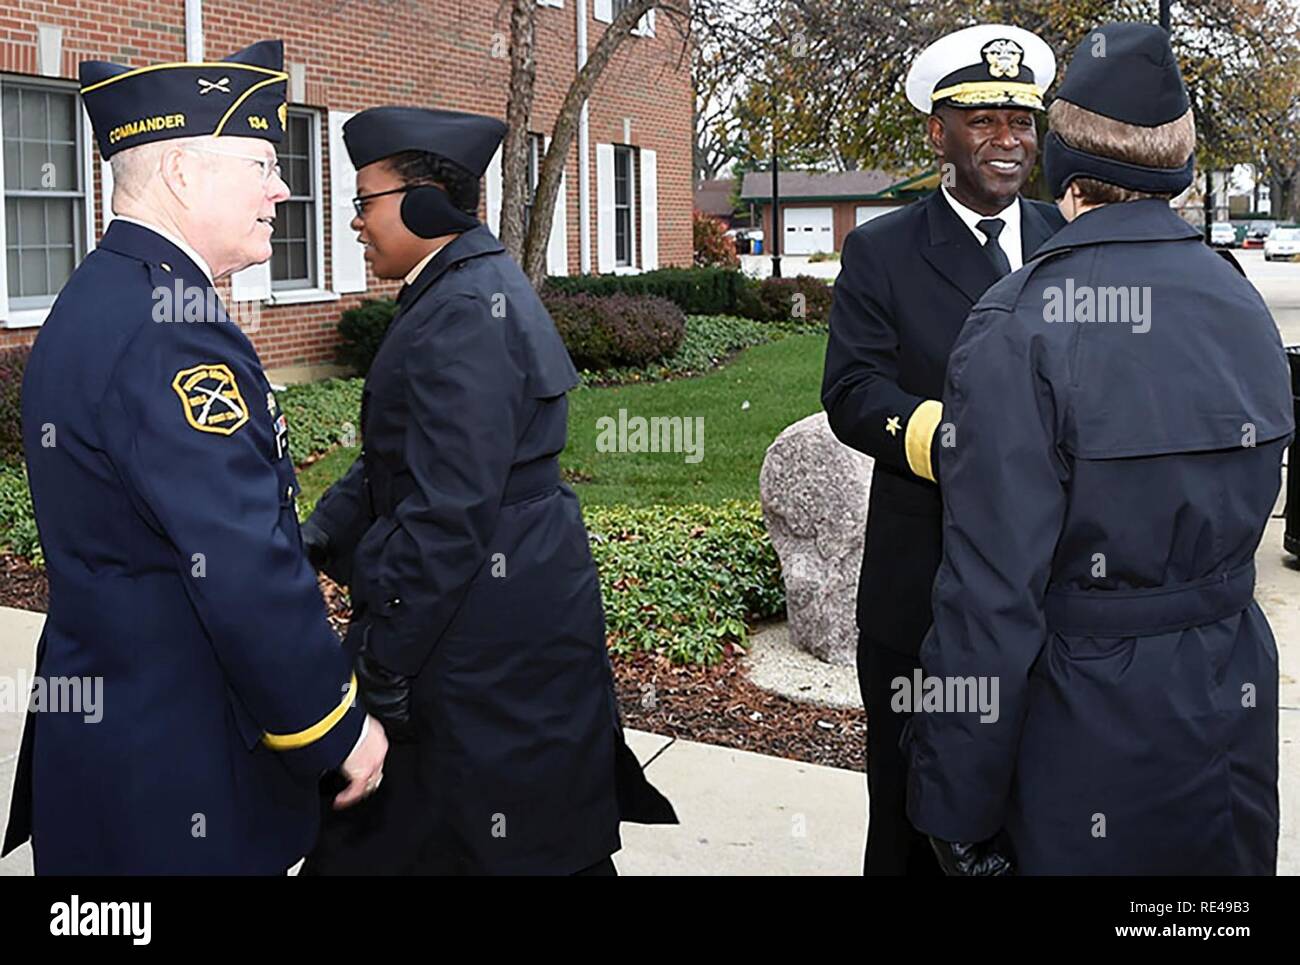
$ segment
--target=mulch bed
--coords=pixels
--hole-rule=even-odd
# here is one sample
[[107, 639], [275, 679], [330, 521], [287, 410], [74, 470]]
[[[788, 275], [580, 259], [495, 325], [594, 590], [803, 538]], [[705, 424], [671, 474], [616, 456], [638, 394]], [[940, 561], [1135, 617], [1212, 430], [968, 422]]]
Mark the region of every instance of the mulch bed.
[[[648, 654], [612, 659], [617, 694], [625, 725], [640, 730], [806, 762], [862, 771], [865, 759], [865, 715], [861, 710], [826, 707], [797, 701], [762, 690], [748, 679], [738, 650], [730, 649], [721, 663], [711, 668], [673, 665], [660, 655]], [[44, 573], [13, 556], [0, 555], [0, 605], [44, 612], [48, 606], [48, 587]], [[350, 614], [344, 591], [326, 577], [319, 578], [332, 626], [342, 634]]]
[[20, 558], [7, 554], [0, 554], [0, 606], [5, 606], [40, 612], [47, 612], [49, 596], [48, 585], [44, 572], [35, 568]]

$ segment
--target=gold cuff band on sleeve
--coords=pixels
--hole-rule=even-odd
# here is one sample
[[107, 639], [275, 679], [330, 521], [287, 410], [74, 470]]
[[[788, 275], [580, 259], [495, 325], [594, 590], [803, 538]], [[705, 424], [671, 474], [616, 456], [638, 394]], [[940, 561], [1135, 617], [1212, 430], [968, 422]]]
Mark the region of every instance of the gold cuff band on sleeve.
[[933, 436], [942, 419], [943, 407], [941, 402], [934, 400], [925, 400], [918, 405], [909, 418], [905, 434], [905, 449], [909, 466], [913, 473], [932, 482], [936, 481], [931, 460], [931, 451]]
[[285, 751], [297, 749], [314, 743], [330, 731], [342, 718], [353, 704], [357, 689], [357, 679], [353, 673], [348, 692], [340, 704], [321, 720], [307, 729], [292, 734], [278, 735], [267, 733], [262, 738], [263, 743], [269, 748], [276, 751]]

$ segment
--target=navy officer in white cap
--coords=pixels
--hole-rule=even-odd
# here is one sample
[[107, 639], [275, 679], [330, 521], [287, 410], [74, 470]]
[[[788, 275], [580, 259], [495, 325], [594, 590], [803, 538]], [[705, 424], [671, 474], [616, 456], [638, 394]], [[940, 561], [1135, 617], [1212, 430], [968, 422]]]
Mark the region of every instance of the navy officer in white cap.
[[1193, 181], [1194, 115], [1168, 37], [1154, 24], [1120, 23], [1097, 28], [1082, 39], [1050, 109], [1043, 167], [1068, 222], [1029, 265], [990, 288], [969, 318], [953, 351], [943, 396], [956, 444], [939, 452], [945, 497], [943, 560], [934, 588], [934, 624], [919, 653], [927, 680], [996, 683], [994, 706], [942, 706], [914, 715], [908, 726], [908, 815], [935, 840], [949, 872], [961, 874], [1269, 875], [1275, 873], [1278, 841], [1278, 652], [1266, 617], [1254, 599], [1256, 551], [1278, 494], [1284, 450], [1294, 428], [1286, 360], [1276, 324], [1253, 285], [1168, 206]]
[[859, 684], [869, 720], [867, 747], [869, 814], [865, 864], [867, 874], [939, 874], [929, 841], [911, 826], [904, 812], [905, 765], [897, 743], [912, 704], [900, 699], [899, 680], [909, 681], [919, 666], [916, 653], [931, 621], [930, 594], [940, 557], [943, 481], [938, 477], [935, 452], [947, 437], [940, 397], [950, 350], [969, 311], [989, 286], [1024, 263], [1064, 222], [1053, 206], [1020, 198], [1038, 156], [1035, 118], [1055, 72], [1055, 57], [1041, 38], [1014, 26], [987, 24], [956, 31], [928, 46], [913, 64], [906, 83], [907, 98], [925, 117], [926, 131], [940, 171], [940, 187], [928, 199], [863, 224], [847, 236], [834, 295], [822, 395], [831, 428], [842, 442], [875, 458], [863, 564], [857, 598]]
[[305, 874], [613, 874], [621, 820], [676, 821], [669, 803], [649, 785], [623, 739], [612, 686], [598, 578], [577, 499], [561, 481], [557, 458], [567, 439], [567, 393], [579, 380], [553, 322], [523, 273], [477, 216], [480, 180], [506, 130], [495, 118], [448, 110], [382, 106], [359, 113], [344, 125], [345, 144], [358, 172], [355, 229], [377, 276], [404, 280], [394, 317], [367, 375], [361, 418], [363, 452], [348, 473], [324, 495], [303, 531], [324, 571], [350, 586], [353, 611], [347, 646], [355, 653], [361, 700], [395, 738], [385, 782], [372, 798], [350, 812], [328, 814], [320, 844], [303, 869]]

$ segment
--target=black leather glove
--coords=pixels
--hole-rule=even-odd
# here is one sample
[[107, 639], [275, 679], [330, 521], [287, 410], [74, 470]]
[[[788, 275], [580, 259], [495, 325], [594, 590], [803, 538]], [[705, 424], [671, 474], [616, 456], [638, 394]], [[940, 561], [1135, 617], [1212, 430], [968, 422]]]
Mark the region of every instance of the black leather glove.
[[415, 730], [411, 715], [411, 702], [412, 679], [396, 673], [380, 665], [364, 645], [356, 656], [355, 667], [360, 697], [367, 712], [381, 723], [389, 740], [399, 742], [411, 742], [415, 740]]
[[304, 549], [310, 563], [316, 571], [321, 572], [329, 560], [329, 550], [330, 542], [328, 534], [309, 519], [301, 524], [300, 528]]
[[951, 876], [994, 876], [1014, 874], [1013, 863], [997, 837], [981, 842], [948, 842], [930, 836], [931, 845], [945, 874]]

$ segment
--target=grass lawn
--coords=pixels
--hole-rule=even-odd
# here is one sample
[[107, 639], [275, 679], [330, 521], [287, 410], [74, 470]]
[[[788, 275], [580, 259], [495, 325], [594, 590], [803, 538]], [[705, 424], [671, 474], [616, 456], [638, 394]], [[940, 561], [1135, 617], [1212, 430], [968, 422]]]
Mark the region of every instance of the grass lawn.
[[[800, 335], [747, 349], [723, 368], [700, 377], [657, 384], [582, 390], [570, 394], [569, 440], [561, 465], [591, 479], [574, 486], [584, 505], [628, 505], [715, 503], [728, 499], [758, 499], [758, 475], [767, 448], [785, 426], [820, 409], [820, 386], [827, 338], [817, 335]], [[703, 458], [687, 464], [685, 454], [665, 452], [601, 452], [597, 450], [598, 420], [607, 416], [617, 421], [622, 408], [628, 417], [677, 416], [703, 419]]]
[[[652, 384], [583, 389], [570, 393], [569, 441], [560, 463], [586, 480], [573, 486], [584, 505], [714, 504], [728, 499], [758, 499], [758, 474], [767, 448], [784, 426], [820, 410], [820, 388], [826, 341], [822, 335], [796, 335], [745, 350], [727, 365], [705, 376]], [[598, 420], [607, 416], [617, 421], [622, 408], [629, 417], [676, 416], [703, 419], [703, 457], [696, 463], [687, 463], [682, 452], [601, 452], [597, 450]], [[342, 475], [359, 453], [356, 447], [341, 447], [299, 473], [301, 511], [305, 516], [327, 486]]]

